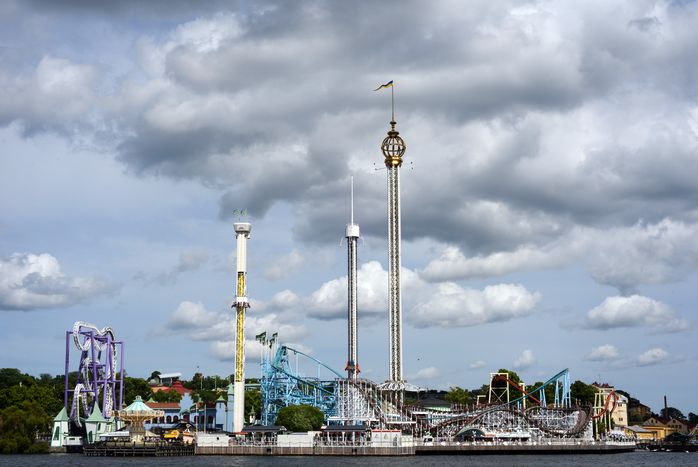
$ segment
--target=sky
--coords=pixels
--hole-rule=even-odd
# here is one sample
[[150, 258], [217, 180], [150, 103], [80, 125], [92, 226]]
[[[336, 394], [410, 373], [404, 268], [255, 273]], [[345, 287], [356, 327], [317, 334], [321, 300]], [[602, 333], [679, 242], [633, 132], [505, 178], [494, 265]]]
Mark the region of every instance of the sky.
[[666, 394], [670, 405], [697, 414], [698, 357], [695, 326], [698, 277], [698, 3], [639, 0], [418, 2], [120, 1], [0, 1], [0, 365], [33, 373], [63, 374], [66, 331], [78, 320], [111, 327], [124, 345], [127, 373], [146, 378], [152, 371], [230, 375], [233, 371], [235, 251], [234, 210], [246, 209], [253, 229], [248, 249], [247, 377], [258, 377], [261, 349], [253, 337], [263, 331], [341, 371], [346, 363], [346, 243], [342, 239], [350, 214], [350, 178], [354, 176], [354, 213], [363, 235], [359, 245], [359, 363], [364, 377], [383, 382], [388, 374], [386, 175], [379, 147], [390, 122], [390, 91], [372, 89], [393, 79], [397, 128], [407, 145], [401, 177], [404, 375], [409, 382], [427, 388], [480, 387], [499, 368], [515, 369], [526, 383], [541, 381], [568, 367], [573, 380], [614, 384], [659, 412]]

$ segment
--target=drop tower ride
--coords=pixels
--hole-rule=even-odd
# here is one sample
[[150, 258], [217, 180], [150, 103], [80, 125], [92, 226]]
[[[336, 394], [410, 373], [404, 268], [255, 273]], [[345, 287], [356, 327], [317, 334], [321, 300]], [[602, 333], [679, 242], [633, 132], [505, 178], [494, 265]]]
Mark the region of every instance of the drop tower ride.
[[360, 234], [360, 226], [354, 223], [353, 194], [353, 177], [351, 177], [351, 221], [346, 227], [346, 234], [348, 258], [348, 310], [347, 314], [348, 330], [348, 355], [346, 369], [348, 379], [355, 380], [360, 370], [358, 363], [357, 332], [357, 245]]
[[387, 171], [387, 195], [388, 245], [388, 260], [389, 332], [390, 351], [389, 360], [389, 379], [383, 387], [388, 390], [395, 391], [397, 402], [401, 403], [405, 385], [402, 372], [402, 326], [401, 303], [401, 281], [400, 277], [401, 259], [400, 179], [400, 168], [403, 163], [402, 159], [406, 149], [406, 145], [396, 129], [396, 124], [394, 108], [394, 88], [391, 80], [391, 98], [392, 118], [390, 122], [391, 128], [381, 145], [384, 161]]
[[235, 353], [233, 432], [238, 433], [243, 432], [244, 418], [244, 402], [245, 394], [244, 365], [245, 361], [244, 342], [244, 322], [246, 310], [249, 306], [246, 288], [247, 266], [247, 241], [250, 236], [251, 224], [246, 222], [233, 223], [236, 236], [237, 262], [236, 297], [234, 303], [236, 310], [236, 330]]

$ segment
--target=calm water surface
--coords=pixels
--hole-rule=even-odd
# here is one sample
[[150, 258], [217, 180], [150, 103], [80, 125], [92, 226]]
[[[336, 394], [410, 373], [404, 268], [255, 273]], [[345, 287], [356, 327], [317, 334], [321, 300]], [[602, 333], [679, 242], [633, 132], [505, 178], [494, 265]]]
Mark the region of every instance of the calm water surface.
[[250, 466], [298, 466], [302, 467], [339, 465], [368, 467], [397, 465], [414, 467], [433, 466], [551, 466], [559, 467], [576, 466], [606, 466], [621, 467], [640, 466], [655, 467], [659, 466], [698, 467], [698, 453], [670, 453], [637, 451], [633, 453], [598, 455], [543, 455], [507, 456], [490, 455], [482, 456], [416, 456], [400, 458], [394, 457], [321, 457], [317, 456], [301, 457], [266, 457], [204, 456], [148, 458], [90, 458], [77, 454], [60, 454], [32, 456], [0, 456], [0, 466], [5, 467], [43, 466], [50, 467], [62, 466], [87, 467], [112, 466], [170, 466], [174, 467], [207, 466], [225, 467]]

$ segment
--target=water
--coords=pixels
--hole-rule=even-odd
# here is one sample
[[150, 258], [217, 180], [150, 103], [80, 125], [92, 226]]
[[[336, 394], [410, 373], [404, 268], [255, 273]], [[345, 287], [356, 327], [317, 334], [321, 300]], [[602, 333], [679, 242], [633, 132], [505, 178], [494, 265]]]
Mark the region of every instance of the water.
[[331, 466], [335, 465], [368, 467], [401, 465], [413, 467], [440, 466], [528, 466], [543, 467], [547, 466], [564, 467], [572, 466], [653, 467], [663, 466], [682, 467], [698, 467], [698, 453], [673, 453], [638, 451], [631, 453], [594, 455], [483, 455], [384, 457], [322, 457], [318, 456], [296, 457], [226, 456], [155, 457], [143, 458], [104, 458], [88, 457], [78, 454], [61, 454], [26, 456], [0, 456], [0, 467], [44, 466], [49, 467], [64, 466], [77, 467], [122, 466], [166, 466], [170, 467], [213, 466], [219, 467], [270, 466]]

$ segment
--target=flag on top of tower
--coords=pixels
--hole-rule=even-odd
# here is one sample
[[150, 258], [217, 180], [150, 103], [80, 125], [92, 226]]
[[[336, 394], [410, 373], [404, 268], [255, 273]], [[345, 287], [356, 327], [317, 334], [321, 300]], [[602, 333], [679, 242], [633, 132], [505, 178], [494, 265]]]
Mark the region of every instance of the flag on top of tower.
[[392, 80], [387, 83], [379, 86], [378, 88], [374, 89], [374, 91], [377, 91], [384, 88], [393, 87], [393, 80]]

